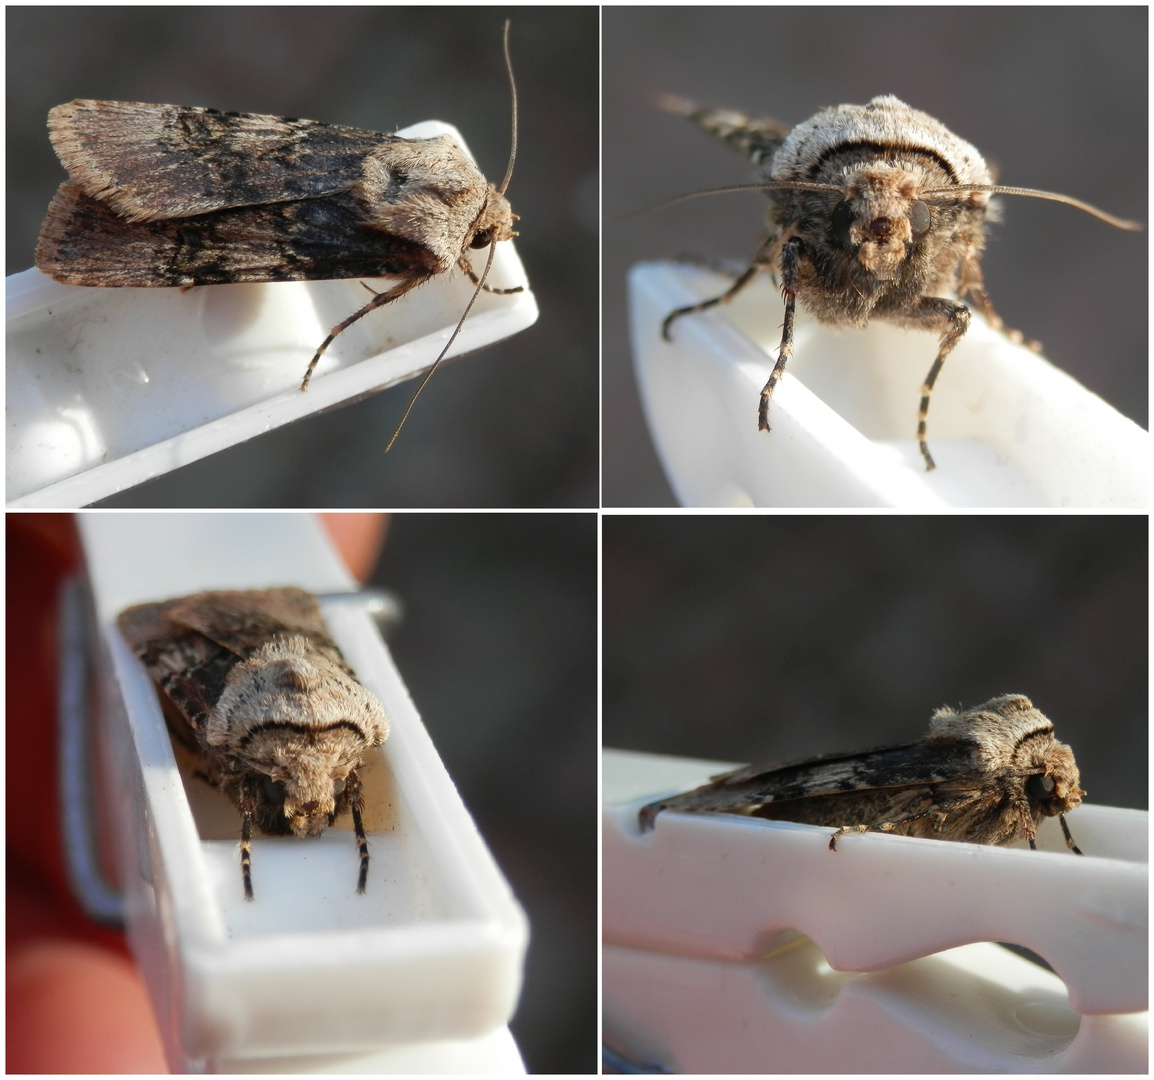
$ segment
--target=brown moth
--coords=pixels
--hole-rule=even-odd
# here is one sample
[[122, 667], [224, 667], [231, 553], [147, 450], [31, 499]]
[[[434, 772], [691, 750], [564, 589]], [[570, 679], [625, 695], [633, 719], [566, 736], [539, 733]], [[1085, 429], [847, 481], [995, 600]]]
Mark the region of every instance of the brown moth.
[[[62, 284], [107, 287], [184, 287], [198, 285], [398, 277], [398, 282], [335, 326], [316, 350], [299, 387], [306, 391], [318, 362], [334, 339], [356, 321], [434, 278], [460, 268], [477, 287], [453, 333], [419, 385], [386, 448], [391, 447], [417, 397], [452, 345], [481, 290], [499, 294], [521, 292], [522, 286], [499, 290], [485, 284], [498, 242], [513, 238], [515, 216], [505, 196], [516, 154], [516, 95], [513, 87], [513, 147], [501, 187], [489, 183], [455, 141], [445, 136], [417, 140], [307, 120], [193, 107], [79, 99], [51, 109], [48, 121], [50, 140], [69, 176], [49, 206], [36, 248], [36, 267]], [[489, 248], [488, 262], [479, 278], [467, 260], [470, 251]], [[505, 57], [512, 88], [506, 22]]]
[[1034, 849], [1036, 829], [1042, 818], [1058, 816], [1068, 848], [1080, 855], [1063, 816], [1081, 804], [1078, 769], [1070, 747], [1055, 740], [1051, 722], [1024, 696], [1011, 693], [964, 712], [944, 707], [933, 712], [928, 734], [922, 741], [849, 754], [833, 754], [781, 765], [747, 767], [713, 777], [710, 783], [690, 792], [650, 803], [639, 812], [642, 831], [652, 828], [655, 817], [664, 810], [722, 812], [837, 828], [828, 842], [835, 852], [837, 839], [848, 833], [883, 832], [906, 836], [1005, 846], [1026, 838]]
[[1138, 230], [1139, 224], [1119, 219], [1076, 199], [1043, 191], [998, 185], [978, 150], [932, 117], [887, 94], [863, 106], [841, 105], [823, 110], [791, 130], [775, 122], [668, 96], [661, 104], [670, 111], [686, 116], [751, 159], [764, 172], [764, 182], [746, 187], [765, 190], [771, 201], [767, 233], [749, 266], [720, 297], [672, 311], [661, 327], [667, 341], [675, 319], [731, 300], [763, 269], [780, 281], [786, 309], [778, 358], [759, 400], [759, 429], [769, 432], [769, 401], [793, 351], [796, 303], [825, 324], [860, 327], [875, 319], [941, 334], [938, 352], [922, 386], [917, 426], [918, 444], [928, 472], [935, 467], [925, 438], [929, 398], [945, 360], [970, 326], [970, 310], [963, 301], [966, 296], [993, 327], [1003, 328], [984, 288], [980, 264], [992, 194], [1022, 195], [1068, 203], [1118, 228]]
[[365, 892], [370, 854], [361, 818], [364, 802], [359, 772], [366, 749], [384, 744], [389, 724], [381, 703], [359, 683], [325, 627], [315, 596], [296, 588], [276, 588], [261, 591], [211, 592], [129, 608], [117, 620], [121, 634], [146, 667], [162, 693], [166, 716], [175, 736], [201, 755], [201, 776], [230, 799], [241, 813], [241, 866], [245, 900], [252, 900], [250, 839], [253, 825], [268, 836], [317, 836], [334, 823], [337, 816], [351, 810], [360, 863], [357, 892]]

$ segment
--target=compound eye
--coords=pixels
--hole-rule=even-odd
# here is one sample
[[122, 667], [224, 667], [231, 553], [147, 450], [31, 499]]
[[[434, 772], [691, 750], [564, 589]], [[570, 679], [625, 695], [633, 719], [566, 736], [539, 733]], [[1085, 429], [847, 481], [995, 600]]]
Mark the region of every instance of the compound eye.
[[1028, 798], [1032, 801], [1038, 803], [1045, 803], [1050, 801], [1055, 789], [1055, 781], [1047, 774], [1034, 774], [1026, 780], [1025, 788]]
[[269, 803], [275, 806], [283, 805], [285, 798], [285, 789], [283, 784], [272, 779], [271, 777], [266, 776], [262, 778], [262, 792]]
[[492, 234], [490, 230], [483, 230], [475, 234], [470, 243], [470, 247], [474, 249], [479, 249], [489, 246], [492, 242]]
[[854, 213], [848, 201], [842, 201], [833, 211], [831, 223], [834, 236], [842, 245], [848, 248], [853, 246], [850, 237], [850, 230], [854, 221]]
[[932, 223], [932, 216], [929, 206], [921, 200], [915, 200], [910, 206], [909, 218], [912, 234], [915, 239], [919, 239], [930, 230]]

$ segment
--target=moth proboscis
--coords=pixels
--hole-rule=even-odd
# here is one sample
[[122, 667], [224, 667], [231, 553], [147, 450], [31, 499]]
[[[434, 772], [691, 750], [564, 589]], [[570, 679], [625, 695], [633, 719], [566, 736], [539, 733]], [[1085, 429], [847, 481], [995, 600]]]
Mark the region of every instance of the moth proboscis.
[[[401, 279], [333, 328], [312, 357], [299, 388], [306, 391], [320, 358], [337, 336], [362, 317], [459, 266], [476, 287], [455, 329], [413, 394], [385, 450], [390, 449], [421, 391], [452, 347], [481, 290], [502, 294], [522, 292], [523, 286], [501, 289], [486, 285], [498, 242], [513, 238], [515, 216], [505, 196], [516, 157], [517, 105], [505, 22], [504, 52], [512, 96], [512, 149], [502, 184], [491, 185], [452, 138], [410, 139], [308, 120], [167, 105], [79, 100], [51, 109], [48, 124], [51, 142], [69, 175], [50, 205], [37, 244], [35, 266], [59, 282], [76, 286], [157, 287], [395, 277]], [[468, 263], [468, 252], [488, 247], [488, 259], [479, 278]]]
[[777, 360], [759, 398], [758, 429], [769, 432], [769, 401], [793, 353], [796, 303], [826, 325], [862, 327], [874, 319], [941, 334], [938, 352], [922, 385], [917, 420], [917, 441], [927, 472], [936, 467], [925, 438], [929, 400], [944, 361], [969, 329], [970, 309], [962, 301], [967, 295], [992, 327], [1004, 329], [984, 288], [980, 262], [991, 195], [1025, 195], [1069, 204], [1121, 229], [1140, 230], [1139, 224], [1112, 216], [1078, 199], [1038, 190], [998, 185], [978, 150], [930, 116], [887, 94], [863, 106], [843, 105], [824, 109], [791, 130], [775, 122], [668, 96], [660, 103], [667, 110], [687, 117], [752, 160], [764, 172], [765, 182], [703, 191], [664, 202], [663, 206], [700, 195], [755, 189], [766, 191], [771, 201], [767, 232], [749, 265], [719, 297], [672, 311], [664, 320], [661, 333], [667, 341], [675, 319], [728, 302], [764, 270], [780, 282], [786, 310]]
[[928, 733], [923, 741], [848, 754], [833, 754], [781, 765], [747, 767], [713, 777], [706, 786], [645, 805], [638, 814], [642, 832], [652, 828], [656, 815], [665, 810], [730, 813], [837, 828], [829, 840], [829, 849], [836, 852], [838, 838], [849, 833], [873, 832], [992, 845], [1006, 845], [1025, 839], [1034, 850], [1036, 829], [1042, 818], [1058, 816], [1068, 848], [1081, 856], [1063, 816], [1079, 806], [1085, 793], [1079, 786], [1079, 773], [1070, 747], [1055, 740], [1052, 723], [1021, 694], [999, 696], [971, 710], [937, 709], [932, 716]]
[[365, 750], [382, 745], [388, 734], [388, 719], [378, 699], [360, 684], [325, 627], [315, 596], [296, 587], [261, 590], [205, 592], [165, 602], [139, 605], [122, 612], [117, 621], [121, 633], [161, 690], [166, 716], [175, 737], [200, 755], [201, 777], [222, 792], [241, 812], [241, 866], [245, 900], [252, 900], [251, 827], [271, 836], [318, 836], [344, 812], [351, 811], [359, 858], [358, 893], [365, 892], [370, 859], [362, 819], [364, 801], [360, 776]]

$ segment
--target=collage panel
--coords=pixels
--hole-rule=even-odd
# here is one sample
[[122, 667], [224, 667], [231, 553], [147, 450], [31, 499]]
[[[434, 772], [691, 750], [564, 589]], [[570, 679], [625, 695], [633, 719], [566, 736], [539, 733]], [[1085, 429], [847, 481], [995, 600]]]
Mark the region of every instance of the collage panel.
[[88, 514], [8, 514], [8, 654], [8, 1069], [12, 1072], [246, 1071], [271, 1072], [595, 1073], [597, 967], [597, 519], [593, 514]]
[[1142, 1072], [1147, 1043], [1148, 525], [1146, 517], [606, 516], [603, 525], [603, 1025], [606, 1071], [703, 1074], [1096, 1071]]
[[[9, 505], [32, 507], [438, 508], [597, 507], [599, 500], [598, 258], [599, 14], [595, 7], [523, 7], [509, 14], [508, 60], [517, 86], [518, 153], [503, 195], [515, 124], [502, 38], [505, 13], [490, 9], [367, 7], [191, 8], [13, 8], [6, 12], [9, 88], [7, 405]], [[462, 323], [475, 288], [457, 262], [480, 277], [493, 250], [491, 279]], [[320, 353], [328, 333], [377, 298], [395, 297], [347, 327]], [[450, 355], [413, 402], [420, 380], [460, 324]], [[93, 201], [106, 175], [123, 191], [123, 202]], [[162, 157], [171, 186], [152, 181]], [[305, 393], [298, 392], [313, 358], [320, 359]]]
[[[604, 501], [607, 506], [895, 507], [908, 511], [992, 507], [1144, 507], [1148, 506], [1147, 11], [1141, 8], [688, 8], [607, 7], [604, 13]], [[1076, 205], [958, 187], [993, 183], [1080, 199]], [[680, 197], [768, 183], [817, 186]], [[683, 310], [715, 300], [741, 284], [732, 301], [690, 313]], [[781, 294], [793, 292], [795, 324]], [[924, 409], [923, 382], [935, 383]]]

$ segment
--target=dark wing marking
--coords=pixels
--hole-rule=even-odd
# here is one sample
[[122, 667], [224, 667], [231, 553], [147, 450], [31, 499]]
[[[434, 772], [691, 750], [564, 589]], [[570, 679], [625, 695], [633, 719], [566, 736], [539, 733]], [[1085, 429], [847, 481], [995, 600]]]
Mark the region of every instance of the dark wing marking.
[[132, 221], [180, 218], [228, 208], [326, 196], [345, 191], [360, 179], [365, 156], [398, 138], [393, 136], [306, 120], [219, 111], [213, 109], [132, 103], [79, 100], [53, 108], [49, 114], [50, 140], [70, 176], [86, 195], [107, 201], [120, 216]]
[[121, 633], [132, 649], [145, 665], [153, 679], [199, 737], [203, 735], [210, 715], [223, 690], [228, 674], [240, 660], [236, 654], [165, 616], [163, 604], [147, 604], [128, 609], [119, 616], [117, 622]]
[[883, 791], [915, 785], [923, 786], [947, 782], [974, 768], [969, 753], [974, 744], [967, 741], [938, 741], [883, 747], [858, 753], [827, 755], [770, 767], [749, 766], [713, 777], [710, 783], [695, 790], [651, 803], [639, 812], [643, 829], [651, 827], [656, 814], [664, 810], [733, 812], [756, 815], [772, 804], [774, 811], [762, 812], [759, 816], [777, 816], [775, 811], [782, 803], [793, 803], [871, 789]]
[[376, 277], [403, 274], [407, 277], [432, 276], [441, 266], [427, 247], [366, 224], [363, 206], [350, 194], [225, 210], [199, 217], [134, 223], [124, 219], [105, 203], [86, 196], [75, 183], [66, 183], [59, 189], [49, 209], [36, 252], [36, 267], [63, 284], [148, 287]]

